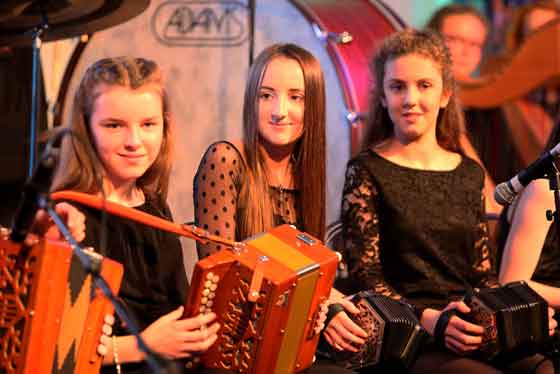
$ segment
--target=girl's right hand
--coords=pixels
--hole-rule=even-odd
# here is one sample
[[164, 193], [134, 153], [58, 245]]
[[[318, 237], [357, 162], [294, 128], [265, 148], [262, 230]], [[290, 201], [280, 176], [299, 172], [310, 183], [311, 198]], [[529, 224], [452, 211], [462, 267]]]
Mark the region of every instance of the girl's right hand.
[[[450, 319], [448, 324], [444, 332], [445, 347], [460, 355], [466, 355], [470, 354], [479, 348], [482, 343], [482, 338], [484, 331], [484, 327], [466, 321], [455, 314]], [[454, 309], [461, 313], [466, 314], [470, 312], [470, 308], [462, 301], [456, 301], [448, 304], [444, 309], [440, 311], [432, 309], [426, 309], [422, 315], [421, 322], [422, 326], [432, 335], [434, 334], [434, 329], [441, 314], [448, 310]]]
[[169, 359], [174, 359], [188, 357], [195, 353], [205, 352], [217, 339], [217, 333], [220, 327], [216, 321], [209, 326], [207, 325], [216, 319], [215, 313], [210, 313], [191, 318], [181, 319], [183, 312], [183, 305], [177, 309], [161, 317], [145, 329], [141, 334], [142, 337], [150, 349]]

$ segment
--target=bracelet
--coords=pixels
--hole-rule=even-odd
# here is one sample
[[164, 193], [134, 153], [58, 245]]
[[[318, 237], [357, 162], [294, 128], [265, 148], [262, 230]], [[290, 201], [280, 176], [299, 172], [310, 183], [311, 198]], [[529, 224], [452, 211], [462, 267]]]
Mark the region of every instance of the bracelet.
[[118, 346], [117, 342], [116, 337], [115, 335], [112, 335], [112, 340], [113, 356], [114, 362], [116, 369], [117, 374], [122, 374], [121, 367], [119, 359], [118, 350]]
[[345, 310], [344, 306], [342, 304], [338, 303], [333, 303], [328, 306], [328, 310], [326, 314], [326, 318], [324, 323], [325, 327], [328, 326], [332, 319], [339, 313]]

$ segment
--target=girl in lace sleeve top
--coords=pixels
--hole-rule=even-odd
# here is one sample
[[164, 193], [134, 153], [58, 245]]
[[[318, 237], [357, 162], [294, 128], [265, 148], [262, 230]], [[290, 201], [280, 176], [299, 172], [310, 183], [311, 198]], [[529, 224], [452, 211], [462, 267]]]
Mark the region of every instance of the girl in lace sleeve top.
[[[465, 156], [459, 142], [462, 114], [456, 101], [449, 52], [440, 38], [431, 31], [404, 30], [384, 40], [372, 64], [376, 90], [372, 96], [368, 124], [367, 148], [348, 163], [341, 213], [346, 260], [357, 289], [369, 288], [396, 299], [404, 298], [415, 307], [422, 324], [431, 335], [443, 311], [454, 309], [467, 314], [470, 308], [461, 300], [468, 288], [498, 285], [496, 275], [491, 269], [482, 192], [484, 175], [480, 165]], [[481, 373], [497, 372], [490, 364], [466, 357], [478, 348], [482, 341], [483, 327], [468, 322], [455, 315], [450, 320], [443, 333], [446, 351], [435, 346], [417, 360], [412, 372], [460, 372], [464, 370]]]
[[[195, 221], [197, 225], [217, 235], [239, 241], [283, 223], [289, 223], [321, 239], [325, 236], [325, 97], [323, 76], [319, 63], [309, 52], [292, 44], [277, 44], [269, 47], [259, 54], [250, 70], [245, 95], [243, 114], [243, 140], [231, 143], [223, 141], [210, 145], [200, 163], [194, 182]], [[347, 317], [343, 322], [341, 317], [331, 321], [330, 328], [337, 326], [338, 330], [356, 344], [360, 344], [367, 335]], [[221, 249], [218, 245], [196, 243], [201, 258]], [[315, 365], [315, 370], [320, 371], [326, 368], [321, 365]], [[347, 348], [355, 350], [352, 346], [337, 346], [340, 350]], [[351, 304], [347, 306], [351, 312], [358, 312]], [[345, 372], [340, 367], [329, 372]]]
[[[319, 238], [324, 237], [325, 217], [325, 99], [323, 76], [319, 63], [310, 53], [292, 44], [278, 44], [265, 49], [258, 57], [250, 70], [245, 95], [243, 114], [243, 139], [232, 143], [218, 142], [209, 147], [200, 163], [194, 182], [195, 219], [197, 224], [216, 234], [238, 240], [242, 240], [281, 223], [291, 223]], [[215, 246], [198, 245], [199, 256], [203, 257], [215, 251]]]

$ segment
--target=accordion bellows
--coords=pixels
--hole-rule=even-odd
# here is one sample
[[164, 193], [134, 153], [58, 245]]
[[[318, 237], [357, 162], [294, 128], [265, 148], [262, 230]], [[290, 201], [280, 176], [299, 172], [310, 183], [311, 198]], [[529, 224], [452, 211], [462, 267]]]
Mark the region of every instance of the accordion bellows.
[[361, 312], [356, 315], [349, 315], [352, 320], [368, 333], [368, 337], [366, 343], [360, 347], [360, 351], [355, 353], [347, 351], [338, 351], [331, 347], [326, 341], [322, 341], [321, 346], [322, 353], [331, 358], [339, 365], [352, 370], [370, 366], [381, 365], [386, 368], [407, 369], [413, 364], [417, 357], [421, 348], [429, 337], [426, 331], [422, 328], [411, 307], [405, 304], [385, 296], [376, 294], [371, 291], [363, 291], [349, 297]]
[[471, 307], [471, 312], [462, 318], [484, 327], [483, 343], [479, 351], [479, 356], [489, 359], [495, 359], [505, 358], [510, 354], [514, 359], [517, 354], [527, 354], [538, 349], [548, 338], [548, 305], [544, 299], [524, 282], [513, 282], [502, 287], [492, 288], [476, 289], [465, 298], [465, 302]]
[[[103, 359], [97, 352], [104, 316], [113, 312], [112, 305], [99, 289], [95, 289], [92, 277], [87, 273], [69, 245], [63, 242], [42, 240], [32, 247], [27, 247], [10, 241], [4, 232], [0, 236], [0, 373], [39, 374], [43, 373], [70, 374], [89, 374], [98, 373]], [[101, 275], [108, 283], [112, 291], [117, 294], [123, 274], [123, 267], [118, 263], [90, 252], [91, 260], [100, 262]]]
[[334, 281], [338, 259], [337, 254], [323, 245], [320, 241], [288, 225], [283, 225], [245, 241], [242, 249], [224, 249], [198, 262], [194, 269], [189, 296], [185, 304], [185, 314], [189, 317], [202, 313], [215, 312], [221, 326], [216, 343], [205, 353], [186, 363], [189, 368], [201, 362], [205, 367], [223, 369], [229, 372], [259, 374], [264, 373], [287, 374], [303, 370], [312, 364], [319, 338], [315, 330], [321, 305], [327, 299]]

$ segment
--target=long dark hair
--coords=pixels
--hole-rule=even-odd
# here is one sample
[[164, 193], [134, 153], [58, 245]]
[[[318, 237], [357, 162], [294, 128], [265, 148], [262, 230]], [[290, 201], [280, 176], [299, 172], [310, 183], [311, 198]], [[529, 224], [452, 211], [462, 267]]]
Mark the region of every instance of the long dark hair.
[[266, 68], [273, 59], [280, 57], [296, 60], [303, 71], [305, 89], [304, 108], [304, 123], [302, 136], [297, 142], [293, 152], [294, 184], [300, 189], [301, 199], [301, 206], [295, 208], [301, 213], [303, 221], [303, 229], [319, 238], [323, 239], [325, 230], [326, 160], [325, 140], [326, 136], [325, 113], [325, 91], [323, 74], [318, 61], [313, 55], [304, 49], [293, 44], [275, 44], [262, 51], [256, 59], [250, 70], [245, 92], [243, 112], [243, 136], [244, 154], [247, 166], [248, 182], [243, 184], [240, 194], [240, 210], [238, 220], [238, 236], [242, 239], [271, 228], [273, 224], [272, 210], [268, 190], [269, 185], [264, 157], [259, 146], [258, 118], [259, 108], [258, 94]]

